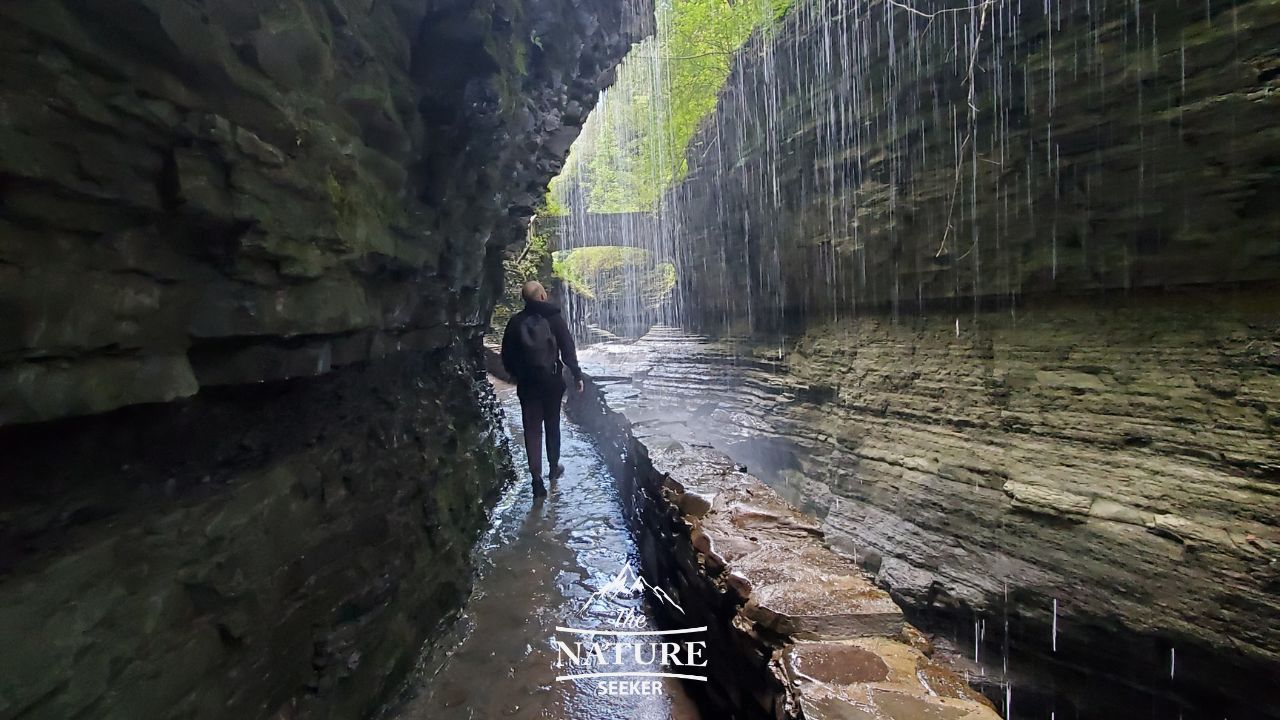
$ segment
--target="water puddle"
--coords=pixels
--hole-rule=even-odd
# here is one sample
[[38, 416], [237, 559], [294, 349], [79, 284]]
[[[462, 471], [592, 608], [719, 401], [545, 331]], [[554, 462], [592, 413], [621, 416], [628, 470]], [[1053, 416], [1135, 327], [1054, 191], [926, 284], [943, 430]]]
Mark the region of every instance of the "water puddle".
[[[477, 574], [472, 595], [459, 619], [425, 667], [409, 698], [383, 716], [388, 720], [462, 720], [498, 718], [543, 718], [661, 720], [694, 720], [699, 715], [678, 679], [607, 677], [557, 681], [557, 677], [582, 670], [559, 665], [558, 640], [572, 646], [584, 636], [556, 628], [613, 630], [620, 615], [627, 617], [627, 631], [655, 631], [646, 611], [644, 592], [614, 592], [614, 580], [629, 567], [638, 569], [636, 548], [623, 517], [613, 479], [590, 439], [566, 421], [563, 428], [562, 462], [566, 468], [565, 476], [550, 485], [550, 497], [534, 501], [525, 471], [520, 481], [506, 491], [493, 513], [492, 525], [477, 547]], [[525, 468], [518, 403], [513, 387], [494, 381], [502, 403], [517, 467]], [[654, 670], [624, 659], [610, 670]]]

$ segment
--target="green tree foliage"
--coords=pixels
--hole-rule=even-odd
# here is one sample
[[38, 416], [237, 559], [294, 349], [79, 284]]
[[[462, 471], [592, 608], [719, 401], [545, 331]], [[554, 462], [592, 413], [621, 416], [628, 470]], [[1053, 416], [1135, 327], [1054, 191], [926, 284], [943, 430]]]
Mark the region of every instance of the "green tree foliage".
[[599, 302], [626, 302], [635, 298], [641, 307], [651, 310], [659, 308], [669, 298], [675, 287], [676, 277], [674, 265], [668, 262], [656, 262], [650, 251], [640, 248], [613, 246], [593, 246], [554, 253], [554, 267], [556, 276], [572, 291], [583, 298]]
[[504, 296], [497, 302], [491, 321], [494, 328], [503, 328], [509, 318], [523, 307], [523, 300], [520, 295], [521, 285], [530, 280], [537, 280], [547, 287], [553, 287], [556, 280], [554, 273], [552, 253], [550, 249], [550, 238], [544, 231], [540, 231], [535, 224], [530, 230], [526, 245], [518, 256], [508, 259], [504, 263]]
[[675, 146], [679, 149], [672, 179], [680, 179], [686, 171], [684, 149], [702, 121], [714, 110], [719, 92], [730, 74], [734, 54], [757, 27], [767, 27], [791, 6], [793, 0], [677, 0], [672, 13], [666, 59], [670, 68], [671, 104], [670, 132]]
[[685, 150], [702, 121], [714, 110], [719, 93], [731, 71], [734, 54], [756, 28], [766, 28], [792, 5], [792, 0], [658, 0], [658, 33], [636, 46], [620, 66], [616, 83], [602, 95], [601, 101], [588, 120], [560, 176], [551, 185], [558, 206], [577, 206], [596, 213], [631, 212], [655, 208], [663, 192], [687, 173]]

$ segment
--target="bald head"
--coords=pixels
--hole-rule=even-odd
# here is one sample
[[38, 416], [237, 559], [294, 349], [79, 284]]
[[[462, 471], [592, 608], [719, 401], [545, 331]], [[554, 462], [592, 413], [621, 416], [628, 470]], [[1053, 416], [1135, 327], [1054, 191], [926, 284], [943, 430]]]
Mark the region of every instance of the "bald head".
[[531, 280], [523, 284], [521, 291], [521, 296], [526, 301], [540, 301], [544, 302], [548, 300], [548, 296], [546, 291], [542, 284], [537, 281]]

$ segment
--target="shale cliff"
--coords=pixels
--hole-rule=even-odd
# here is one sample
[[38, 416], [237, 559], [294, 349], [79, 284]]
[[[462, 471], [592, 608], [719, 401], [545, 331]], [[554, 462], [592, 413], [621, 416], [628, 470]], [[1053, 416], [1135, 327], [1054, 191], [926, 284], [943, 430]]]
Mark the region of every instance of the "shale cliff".
[[1280, 636], [1276, 632], [1280, 532], [1274, 513], [1280, 499], [1280, 214], [1274, 201], [1280, 169], [1280, 15], [1274, 2], [1183, 4], [1158, 1], [1138, 3], [980, 3], [955, 13], [931, 4], [802, 3], [777, 28], [749, 43], [689, 158], [690, 176], [667, 198], [683, 225], [682, 304], [692, 323], [709, 332], [756, 336], [735, 346], [773, 369], [735, 392], [758, 403], [723, 415], [746, 432], [785, 440], [787, 458], [776, 477], [792, 500], [821, 516], [831, 542], [878, 573], [878, 580], [917, 613], [935, 612], [1061, 662], [1193, 699], [1187, 718], [1207, 707], [1231, 717], [1273, 716], [1280, 704], [1269, 681], [1280, 668]]
[[864, 562], [906, 606], [959, 619], [980, 618], [993, 638], [1008, 633], [1014, 644], [1064, 663], [1117, 676], [1136, 685], [1183, 695], [1232, 717], [1273, 716], [1278, 706], [1274, 688], [1258, 682], [1280, 668], [1280, 530], [1274, 510], [1280, 503], [1280, 320], [1274, 311], [1280, 299], [1192, 295], [1133, 299], [1105, 308], [1079, 301], [1023, 306], [1016, 320], [1000, 312], [963, 317], [960, 338], [951, 318], [912, 319], [897, 324], [875, 318], [811, 328], [785, 358], [796, 399], [776, 415], [782, 435], [799, 447], [795, 468], [782, 472], [792, 497], [822, 518], [835, 546]]
[[1106, 3], [986, 1], [964, 10], [922, 17], [945, 4], [801, 2], [777, 29], [755, 37], [739, 55], [716, 111], [691, 144], [688, 179], [668, 200], [680, 220], [689, 312], [713, 323], [751, 316], [756, 327], [785, 320], [842, 318], [859, 309], [956, 310], [985, 304], [1014, 305], [1021, 296], [1227, 283], [1271, 283], [1280, 277], [1280, 214], [1272, 201], [1279, 190], [1280, 132], [1274, 121], [1280, 107], [1280, 11], [1273, 2], [1187, 4], [1169, 0]]
[[525, 222], [620, 56], [649, 28], [653, 6], [625, 0], [270, 0], [15, 0], [0, 7], [0, 516], [0, 718], [359, 717], [370, 711], [411, 669], [425, 638], [466, 594], [468, 553], [488, 499], [506, 472], [479, 359], [479, 340], [502, 285], [502, 255], [525, 235]]

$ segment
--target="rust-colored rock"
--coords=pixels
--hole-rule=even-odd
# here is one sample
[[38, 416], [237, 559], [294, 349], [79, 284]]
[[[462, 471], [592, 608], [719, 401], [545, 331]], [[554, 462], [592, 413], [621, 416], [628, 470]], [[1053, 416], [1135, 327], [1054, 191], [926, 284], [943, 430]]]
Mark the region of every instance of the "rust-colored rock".
[[992, 720], [999, 717], [987, 700], [967, 686], [958, 676], [928, 660], [916, 649], [886, 638], [867, 638], [836, 642], [798, 643], [784, 653], [785, 668], [802, 706], [825, 713], [821, 717], [841, 717], [838, 713], [850, 708], [869, 717], [890, 720]]

